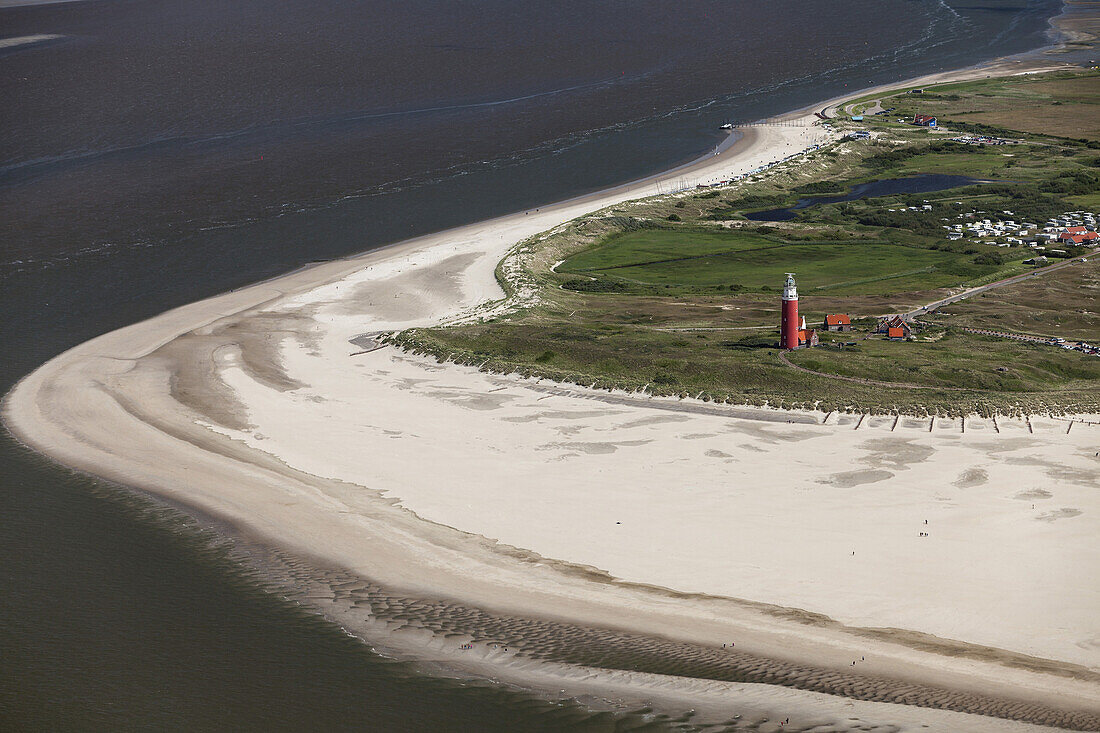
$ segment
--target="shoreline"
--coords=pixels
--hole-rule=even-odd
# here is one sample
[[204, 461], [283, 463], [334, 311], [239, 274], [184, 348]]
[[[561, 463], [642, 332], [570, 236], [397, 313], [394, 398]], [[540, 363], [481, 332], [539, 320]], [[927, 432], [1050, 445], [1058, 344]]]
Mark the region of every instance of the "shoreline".
[[[702, 594], [686, 602], [674, 591], [619, 580], [419, 516], [380, 490], [295, 468], [296, 461], [246, 444], [242, 431], [255, 416], [242, 399], [242, 374], [277, 391], [290, 392], [302, 386], [286, 368], [287, 353], [260, 342], [272, 327], [308, 335], [321, 309], [340, 300], [333, 288], [360, 290], [355, 304], [387, 329], [455, 315], [470, 305], [501, 296], [492, 271], [514, 243], [592, 210], [606, 208], [645, 195], [657, 181], [673, 173], [720, 176], [753, 167], [805, 140], [804, 128], [755, 128], [723, 152], [653, 176], [544, 207], [401, 242], [340, 261], [319, 264], [181, 308], [88, 341], [61, 354], [20, 381], [3, 400], [4, 422], [19, 441], [69, 466], [210, 514], [238, 528], [243, 537], [306, 557], [314, 557], [390, 588], [428, 598], [447, 598], [506, 613], [661, 635], [699, 646], [736, 635], [748, 652], [835, 669], [846, 665], [853, 645], [876, 651], [869, 673], [908, 681], [947, 680], [952, 686], [1034, 703], [1036, 697], [1100, 714], [1100, 690], [1082, 666], [1064, 663], [1069, 679], [1015, 666], [977, 657], [963, 662], [909, 643], [866, 638], [851, 626], [814, 616], [812, 622], [785, 618], [797, 610]], [[423, 301], [412, 306], [361, 307], [368, 291]], [[358, 624], [372, 634], [371, 620], [343, 609], [320, 609], [353, 632]], [[423, 657], [425, 644], [396, 637], [388, 628], [382, 637], [409, 655]], [[954, 75], [987, 72], [981, 67], [921, 77], [889, 88], [954, 79]], [[411, 289], [427, 283], [413, 274], [433, 270], [443, 298]], [[451, 650], [436, 649], [434, 655], [443, 666], [462, 667]], [[333, 501], [355, 520], [332, 528]], [[889, 711], [910, 726], [927, 712]], [[506, 670], [515, 660], [490, 660], [474, 668]], [[766, 708], [779, 688], [766, 688], [759, 704]], [[978, 720], [991, 729], [1011, 729], [1006, 721]], [[528, 681], [539, 676], [529, 667], [511, 673]], [[865, 714], [878, 716], [880, 703], [867, 702]], [[253, 333], [240, 324], [247, 319], [260, 320]], [[653, 696], [652, 680], [641, 686], [643, 696]], [[471, 254], [471, 243], [486, 250]], [[862, 90], [845, 100], [875, 92]]]

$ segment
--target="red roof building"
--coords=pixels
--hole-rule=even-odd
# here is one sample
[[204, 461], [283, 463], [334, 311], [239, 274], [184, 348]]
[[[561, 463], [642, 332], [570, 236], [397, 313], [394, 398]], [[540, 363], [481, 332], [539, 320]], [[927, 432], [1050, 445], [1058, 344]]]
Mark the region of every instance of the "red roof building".
[[851, 324], [850, 317], [845, 314], [830, 314], [825, 316], [824, 328], [828, 331], [851, 331]]
[[892, 329], [900, 329], [904, 337], [909, 337], [912, 333], [912, 327], [901, 315], [894, 315], [896, 316], [880, 318], [876, 332], [882, 334], [889, 334]]
[[895, 339], [904, 340], [906, 337], [906, 332], [904, 328], [898, 327], [890, 327], [888, 330], [887, 337], [890, 339]]
[[1069, 243], [1076, 245], [1085, 245], [1097, 241], [1100, 237], [1097, 233], [1086, 230], [1082, 227], [1073, 227], [1059, 235], [1059, 241]]
[[920, 126], [936, 127], [937, 124], [936, 116], [916, 114], [914, 118], [913, 124]]

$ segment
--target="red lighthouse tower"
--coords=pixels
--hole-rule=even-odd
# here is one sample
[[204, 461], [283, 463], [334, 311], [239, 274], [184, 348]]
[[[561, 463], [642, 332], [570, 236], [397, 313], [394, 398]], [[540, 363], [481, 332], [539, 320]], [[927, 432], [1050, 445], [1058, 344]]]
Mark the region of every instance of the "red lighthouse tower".
[[786, 280], [782, 296], [782, 312], [780, 346], [784, 349], [797, 349], [800, 344], [800, 323], [798, 313], [798, 297], [793, 273], [787, 273]]

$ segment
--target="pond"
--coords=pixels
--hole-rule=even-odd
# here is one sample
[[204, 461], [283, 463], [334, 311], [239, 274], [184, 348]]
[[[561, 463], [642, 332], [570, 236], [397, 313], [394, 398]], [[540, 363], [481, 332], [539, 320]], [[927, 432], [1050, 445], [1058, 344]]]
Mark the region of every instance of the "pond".
[[791, 220], [796, 216], [798, 211], [822, 204], [842, 202], [889, 195], [927, 193], [965, 186], [990, 182], [961, 175], [926, 174], [911, 177], [879, 180], [855, 185], [848, 194], [829, 196], [817, 196], [801, 198], [792, 207], [749, 213], [745, 215], [748, 220], [777, 222]]

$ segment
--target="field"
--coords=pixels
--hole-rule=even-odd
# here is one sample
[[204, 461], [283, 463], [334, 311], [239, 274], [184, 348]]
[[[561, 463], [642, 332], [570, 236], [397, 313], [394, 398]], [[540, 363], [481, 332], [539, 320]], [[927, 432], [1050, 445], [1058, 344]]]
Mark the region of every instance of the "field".
[[[1100, 379], [1100, 360], [1060, 349], [956, 332], [940, 333], [935, 341], [896, 342], [847, 334], [828, 334], [823, 348], [793, 352], [790, 361], [825, 375], [806, 374], [780, 362], [776, 329], [672, 332], [641, 326], [617, 326], [585, 321], [544, 326], [533, 324], [482, 324], [445, 332], [434, 330], [414, 333], [406, 343], [416, 349], [501, 372], [514, 372], [601, 388], [614, 387], [736, 403], [824, 409], [945, 414], [1039, 412], [1048, 406], [1087, 407]], [[926, 387], [917, 390], [833, 379], [829, 375]], [[840, 348], [836, 345], [853, 342], [857, 345]]]
[[1100, 342], [1100, 260], [1091, 259], [1086, 263], [1082, 263], [1051, 274], [1040, 281], [1014, 285], [988, 292], [979, 297], [960, 302], [946, 308], [947, 315], [938, 315], [936, 321], [955, 325], [1052, 337]]
[[1011, 341], [952, 330], [933, 329], [919, 334], [915, 342], [891, 341], [879, 338], [858, 339], [857, 346], [838, 350], [827, 348], [797, 351], [789, 356], [791, 362], [818, 372], [881, 381], [947, 387], [965, 390], [982, 390], [1007, 395], [1039, 391], [1086, 387], [1100, 378], [1100, 359], [1083, 357], [1079, 354], [1041, 344]]
[[[538, 304], [465, 326], [407, 331], [395, 339], [409, 348], [496, 371], [512, 372], [593, 386], [743, 403], [806, 408], [940, 414], [1100, 411], [1100, 359], [1046, 345], [971, 334], [963, 326], [1100, 341], [1100, 257], [944, 307], [908, 341], [888, 341], [873, 332], [878, 316], [909, 311], [956, 291], [1034, 269], [1022, 263], [1036, 252], [1023, 245], [999, 247], [974, 237], [948, 241], [944, 227], [973, 217], [1010, 215], [1018, 221], [1044, 222], [1050, 216], [1100, 203], [1100, 144], [1019, 133], [1021, 143], [987, 148], [951, 142], [952, 131], [917, 128], [875, 117], [866, 125], [877, 129], [877, 139], [845, 142], [731, 187], [657, 198], [584, 217], [518, 248], [497, 273], [506, 288], [538, 292]], [[1088, 107], [1100, 75], [1087, 73], [984, 81], [930, 90], [923, 100], [957, 110], [982, 110], [1006, 128], [1025, 130], [1032, 116], [1020, 100], [1047, 99], [1065, 121]], [[892, 195], [814, 206], [781, 224], [747, 221], [745, 212], [789, 206], [802, 197], [846, 190], [857, 183], [939, 172], [997, 182], [930, 193]], [[818, 329], [825, 313], [847, 313], [853, 318], [854, 333], [822, 333], [820, 348], [789, 353], [785, 364], [778, 349], [779, 292], [786, 272], [797, 273], [801, 312]]]
[[[912, 94], [908, 105], [924, 114], [933, 114], [946, 120], [978, 123], [1038, 134], [1078, 139], [1100, 140], [1100, 75], [1093, 75], [1058, 79], [1018, 77], [996, 82], [942, 87], [933, 95], [917, 100]], [[974, 93], [965, 95], [965, 104], [958, 98], [969, 89]], [[1019, 114], [1023, 108], [1028, 113]]]
[[997, 267], [975, 265], [968, 255], [893, 244], [882, 240], [837, 242], [833, 241], [789, 242], [779, 238], [738, 231], [676, 230], [650, 229], [615, 236], [566, 260], [556, 272], [578, 274], [608, 283], [607, 291], [628, 292], [653, 292], [653, 286], [674, 290], [678, 294], [719, 289], [774, 289], [788, 271], [797, 270], [800, 291], [828, 290], [835, 294], [883, 294], [951, 287], [967, 279], [995, 272]]
[[936, 116], [942, 123], [961, 122], [984, 125], [1037, 135], [1074, 139], [1100, 140], [1100, 74], [1095, 72], [1019, 76], [942, 85], [919, 94], [903, 93], [859, 101], [849, 106], [852, 113], [859, 113], [873, 107], [876, 100], [884, 107], [897, 107], [888, 115], [866, 117], [865, 121], [887, 123], [900, 118], [911, 119], [917, 113]]

